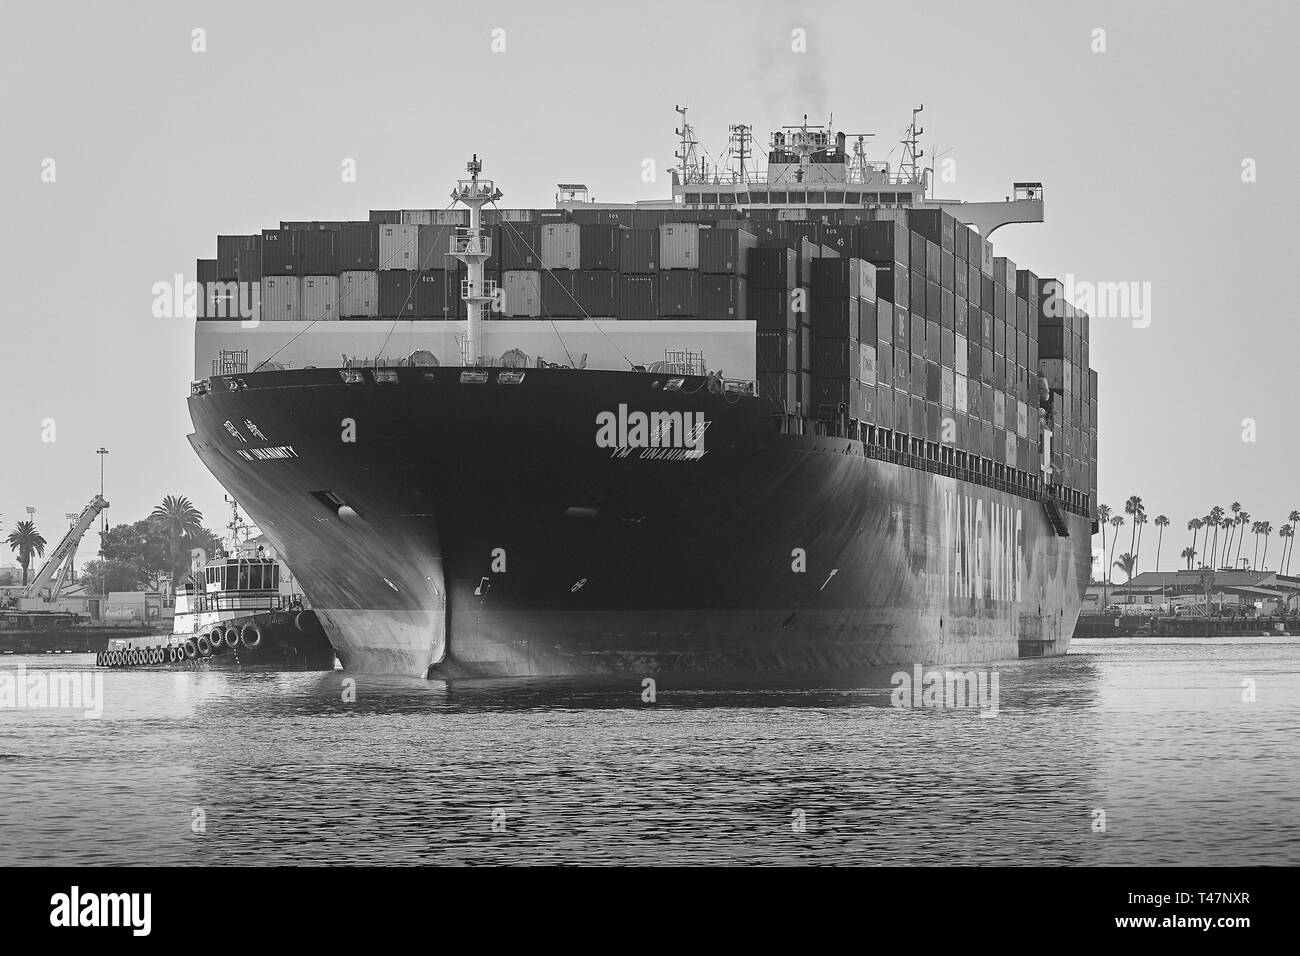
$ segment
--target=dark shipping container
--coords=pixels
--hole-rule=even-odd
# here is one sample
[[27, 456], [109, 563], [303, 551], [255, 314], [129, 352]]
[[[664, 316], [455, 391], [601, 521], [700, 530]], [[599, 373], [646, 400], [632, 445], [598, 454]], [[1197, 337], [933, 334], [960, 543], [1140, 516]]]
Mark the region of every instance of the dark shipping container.
[[700, 294], [700, 316], [705, 319], [730, 319], [745, 320], [748, 314], [747, 307], [747, 281], [742, 275], [702, 274], [699, 278]]
[[751, 278], [748, 290], [748, 317], [755, 322], [757, 331], [792, 331], [798, 327], [798, 314], [794, 311], [790, 293], [782, 289], [756, 289]]
[[580, 313], [585, 313], [585, 317], [613, 317], [619, 314], [619, 300], [620, 290], [617, 273], [609, 270], [583, 270], [577, 272], [574, 284], [575, 295], [581, 308]]
[[820, 338], [831, 339], [845, 339], [858, 331], [861, 301], [853, 298], [813, 298], [811, 306], [811, 321], [814, 339]]
[[659, 303], [661, 317], [698, 317], [700, 313], [699, 284], [699, 273], [694, 270], [679, 269], [660, 272]]
[[416, 277], [418, 273], [413, 270], [386, 270], [378, 272], [378, 284], [379, 318], [416, 318]]
[[507, 223], [501, 226], [498, 257], [503, 271], [540, 270], [540, 227], [535, 223]]
[[654, 275], [620, 275], [619, 280], [619, 318], [629, 320], [646, 320], [659, 318], [658, 297], [658, 277]]
[[262, 242], [261, 275], [297, 275], [302, 274], [299, 250], [299, 239], [304, 233], [288, 230], [263, 230], [261, 236]]
[[[415, 317], [420, 318], [428, 318], [441, 319], [446, 317], [451, 310], [444, 311], [446, 304], [446, 272], [442, 270], [427, 270], [419, 273], [415, 286]], [[389, 273], [381, 273], [380, 282], [381, 290], [383, 286], [383, 276]]]
[[379, 225], [370, 223], [350, 223], [345, 225], [338, 231], [336, 241], [336, 254], [338, 271], [376, 271], [379, 267]]
[[753, 248], [749, 252], [749, 280], [752, 288], [762, 290], [788, 290], [798, 286], [799, 256], [793, 249], [778, 246]]
[[617, 224], [601, 223], [580, 225], [580, 268], [584, 270], [618, 270], [620, 261], [621, 237], [622, 228]]
[[575, 284], [577, 272], [573, 270], [557, 270], [541, 272], [541, 312], [544, 317], [575, 318], [580, 316], [575, 290]]
[[705, 274], [748, 274], [748, 250], [757, 248], [758, 240], [754, 234], [740, 229], [720, 229], [715, 227], [699, 230], [699, 270]]

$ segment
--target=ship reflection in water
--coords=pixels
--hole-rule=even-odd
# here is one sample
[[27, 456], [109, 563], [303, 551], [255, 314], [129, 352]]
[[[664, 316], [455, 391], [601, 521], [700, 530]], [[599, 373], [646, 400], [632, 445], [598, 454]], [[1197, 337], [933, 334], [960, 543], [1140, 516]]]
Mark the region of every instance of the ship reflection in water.
[[[686, 686], [662, 679], [650, 704], [641, 683], [490, 681], [453, 684], [359, 676], [352, 702], [344, 674], [104, 673], [105, 716], [88, 721], [49, 711], [0, 709], [0, 864], [540, 863], [565, 862], [956, 864], [1296, 864], [1300, 841], [1291, 802], [1300, 780], [1300, 702], [1291, 690], [1300, 671], [1300, 645], [1274, 640], [1220, 640], [1159, 645], [1088, 640], [1066, 657], [999, 664], [999, 714], [990, 720], [969, 709], [900, 709], [891, 705], [891, 670], [833, 683]], [[0, 658], [0, 670], [93, 667], [85, 655]], [[1242, 680], [1254, 679], [1256, 702], [1242, 702]], [[1099, 810], [1105, 810], [1105, 832], [1094, 832]]]

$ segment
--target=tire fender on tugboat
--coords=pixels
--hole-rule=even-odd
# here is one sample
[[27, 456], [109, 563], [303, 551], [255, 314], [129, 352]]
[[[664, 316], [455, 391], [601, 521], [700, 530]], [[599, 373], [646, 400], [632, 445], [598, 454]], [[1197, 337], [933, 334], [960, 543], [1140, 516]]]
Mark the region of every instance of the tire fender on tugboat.
[[262, 642], [263, 636], [261, 630], [257, 624], [251, 622], [244, 625], [240, 635], [240, 639], [244, 646], [250, 650], [258, 647]]

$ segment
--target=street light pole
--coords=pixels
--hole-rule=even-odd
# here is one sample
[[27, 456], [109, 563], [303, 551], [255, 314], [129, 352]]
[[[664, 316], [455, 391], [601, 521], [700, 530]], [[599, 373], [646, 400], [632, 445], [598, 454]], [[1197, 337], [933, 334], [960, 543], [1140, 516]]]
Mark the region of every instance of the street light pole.
[[[102, 446], [97, 450], [96, 454], [100, 456], [101, 469], [100, 496], [102, 500], [104, 493], [104, 457], [108, 454], [108, 450]], [[101, 511], [101, 548], [103, 543], [103, 536], [106, 531], [106, 517], [103, 511]]]

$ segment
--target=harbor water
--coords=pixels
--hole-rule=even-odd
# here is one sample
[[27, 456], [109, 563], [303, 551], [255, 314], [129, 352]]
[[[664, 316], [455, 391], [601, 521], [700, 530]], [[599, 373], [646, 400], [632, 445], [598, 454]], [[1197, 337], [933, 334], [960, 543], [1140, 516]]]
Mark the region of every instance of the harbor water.
[[601, 863], [1231, 865], [1300, 863], [1300, 697], [1300, 641], [1283, 637], [1195, 640], [1102, 639], [1076, 642], [1069, 656], [998, 664], [997, 715], [959, 708], [901, 708], [891, 705], [892, 669], [850, 681], [740, 687], [659, 682], [652, 703], [641, 682], [478, 681], [453, 684], [329, 673], [251, 674], [162, 670], [97, 671], [91, 655], [3, 656], [0, 675], [102, 674], [102, 715], [26, 706], [0, 706], [0, 864], [410, 864]]

